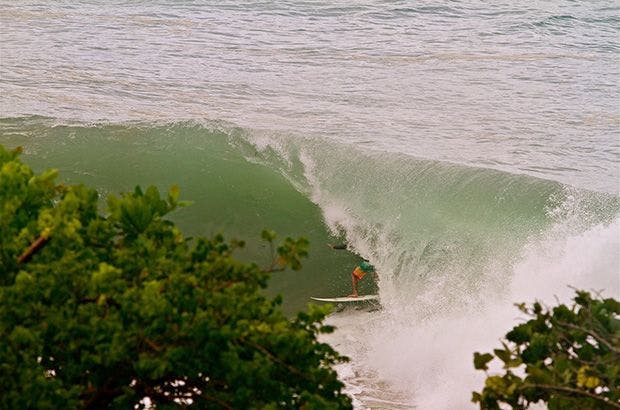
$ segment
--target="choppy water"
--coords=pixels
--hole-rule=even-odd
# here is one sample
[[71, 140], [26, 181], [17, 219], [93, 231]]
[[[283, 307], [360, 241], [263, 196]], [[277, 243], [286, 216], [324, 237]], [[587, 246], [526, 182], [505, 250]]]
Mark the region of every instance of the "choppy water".
[[620, 7], [613, 1], [486, 2], [476, 1], [343, 1], [262, 1], [148, 1], [2, 2], [0, 9], [2, 115], [36, 114], [65, 119], [114, 121], [199, 119], [228, 120], [240, 126], [297, 134], [325, 136], [374, 148], [410, 154], [415, 156], [521, 172], [618, 193], [619, 163], [619, 61]]
[[[307, 235], [312, 241], [311, 256], [302, 275], [274, 276], [271, 291], [284, 293], [287, 310], [302, 309], [309, 297], [347, 293], [348, 275], [358, 256], [330, 251], [323, 243], [339, 237], [379, 268], [381, 312], [345, 311], [330, 318], [341, 329], [329, 340], [354, 360], [339, 370], [358, 408], [471, 409], [470, 392], [482, 384], [471, 363], [472, 351], [490, 349], [515, 320], [512, 302], [569, 297], [569, 285], [604, 291], [620, 298], [620, 12], [615, 2], [427, 2], [353, 0], [337, 2], [142, 1], [0, 2], [0, 144], [25, 147], [24, 159], [37, 168], [58, 167], [65, 181], [93, 184], [104, 194], [131, 189], [135, 184], [180, 185], [183, 197], [195, 203], [173, 216], [190, 235], [223, 232], [251, 239], [243, 256], [261, 260], [267, 250], [252, 239], [267, 225], [286, 235]], [[373, 292], [372, 284], [364, 283], [363, 292]]]

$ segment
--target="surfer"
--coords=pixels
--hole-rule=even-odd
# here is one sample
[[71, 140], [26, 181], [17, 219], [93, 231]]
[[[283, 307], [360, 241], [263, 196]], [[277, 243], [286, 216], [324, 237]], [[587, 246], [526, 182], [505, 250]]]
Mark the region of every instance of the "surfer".
[[[363, 278], [367, 273], [372, 273], [376, 282], [379, 278], [375, 269], [367, 260], [363, 260], [360, 264], [355, 267], [351, 273], [352, 289], [352, 293], [347, 297], [353, 297], [355, 298], [359, 296], [358, 291], [358, 284]], [[340, 244], [336, 245], [332, 244], [328, 244], [329, 248], [336, 250], [340, 250], [347, 249], [347, 244]]]

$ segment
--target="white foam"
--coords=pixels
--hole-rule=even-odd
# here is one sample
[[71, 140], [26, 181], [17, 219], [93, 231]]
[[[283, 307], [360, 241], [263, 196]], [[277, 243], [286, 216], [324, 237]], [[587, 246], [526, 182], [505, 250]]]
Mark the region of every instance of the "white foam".
[[350, 373], [343, 377], [347, 384], [355, 387], [350, 393], [362, 398], [358, 408], [364, 408], [365, 391], [359, 392], [360, 376], [386, 382], [390, 390], [406, 396], [406, 400], [419, 409], [460, 409], [475, 408], [470, 401], [471, 392], [482, 388], [484, 373], [474, 370], [472, 362], [474, 351], [490, 351], [499, 345], [499, 338], [515, 325], [520, 314], [512, 303], [538, 300], [554, 305], [556, 296], [561, 302], [569, 302], [574, 292], [569, 286], [586, 289], [603, 290], [606, 297], [620, 295], [620, 218], [611, 223], [597, 225], [584, 232], [561, 237], [569, 229], [561, 223], [555, 226], [543, 237], [532, 240], [524, 250], [522, 256], [505, 278], [506, 292], [497, 294], [492, 288], [476, 296], [483, 300], [447, 309], [439, 305], [437, 314], [426, 312], [414, 312], [418, 301], [426, 305], [424, 294], [402, 299], [408, 292], [398, 292], [396, 286], [381, 286], [382, 301], [392, 299], [392, 303], [387, 303], [383, 311], [370, 314], [366, 318], [354, 317], [334, 320], [339, 329], [334, 337], [357, 340], [355, 350], [346, 343], [345, 353], [352, 357], [355, 376]]
[[[314, 155], [313, 147], [307, 147], [296, 154], [303, 167], [304, 191], [322, 209], [325, 222], [334, 234], [344, 234], [350, 249], [370, 260], [378, 269], [382, 311], [368, 313], [348, 310], [328, 318], [339, 330], [325, 338], [342, 353], [351, 357], [351, 362], [338, 367], [338, 372], [357, 408], [377, 407], [377, 403], [400, 403], [399, 408], [438, 409], [466, 409], [476, 407], [470, 402], [471, 392], [483, 386], [484, 374], [473, 368], [473, 352], [491, 351], [499, 345], [499, 339], [515, 324], [520, 314], [513, 304], [517, 302], [532, 302], [537, 299], [552, 305], [556, 296], [566, 303], [574, 292], [569, 286], [596, 290], [605, 289], [605, 295], [617, 297], [620, 293], [620, 218], [606, 224], [595, 225], [596, 215], [589, 214], [588, 195], [567, 190], [558, 208], [548, 210], [549, 217], [557, 222], [547, 230], [530, 239], [519, 255], [518, 248], [507, 250], [497, 243], [480, 243], [484, 256], [469, 254], [480, 250], [465, 234], [468, 228], [446, 227], [449, 231], [437, 244], [429, 237], [426, 244], [410, 236], [410, 217], [400, 220], [400, 211], [407, 210], [390, 199], [379, 209], [369, 208], [368, 196], [374, 186], [343, 187], [333, 183], [333, 173], [340, 169], [328, 166]], [[476, 240], [493, 240], [480, 236]], [[352, 178], [353, 186], [360, 181]]]

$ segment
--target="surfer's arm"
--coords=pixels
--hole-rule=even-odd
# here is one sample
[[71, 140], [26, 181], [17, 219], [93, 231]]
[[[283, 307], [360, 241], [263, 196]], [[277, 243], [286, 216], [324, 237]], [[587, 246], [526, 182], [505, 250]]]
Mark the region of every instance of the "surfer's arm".
[[338, 250], [343, 250], [347, 249], [347, 245], [345, 244], [328, 244], [328, 245], [331, 249]]

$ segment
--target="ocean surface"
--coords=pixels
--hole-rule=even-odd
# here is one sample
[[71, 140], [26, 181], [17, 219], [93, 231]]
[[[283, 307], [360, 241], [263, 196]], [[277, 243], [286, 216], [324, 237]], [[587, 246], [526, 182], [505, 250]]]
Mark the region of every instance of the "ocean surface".
[[[325, 339], [353, 360], [338, 369], [358, 409], [471, 409], [471, 391], [482, 387], [483, 375], [473, 369], [473, 351], [490, 351], [520, 316], [512, 302], [570, 300], [571, 286], [600, 291], [606, 296], [620, 297], [620, 3], [612, 1], [353, 1], [0, 1], [0, 145], [24, 147], [23, 159], [36, 169], [59, 168], [62, 181], [94, 185], [103, 196], [132, 189], [137, 184], [166, 188], [178, 183], [183, 197], [194, 204], [171, 215], [189, 236], [220, 233], [249, 242], [240, 257], [267, 263], [268, 250], [258, 237], [265, 226], [285, 235], [309, 237], [312, 252], [301, 273], [277, 273], [268, 291], [283, 294], [287, 312], [305, 308], [310, 296], [338, 296], [350, 292], [350, 271], [362, 256], [378, 267], [379, 283], [364, 280], [361, 291], [380, 293], [381, 310], [347, 309], [328, 318], [339, 330]], [[347, 241], [351, 252], [330, 250], [325, 243]]]

